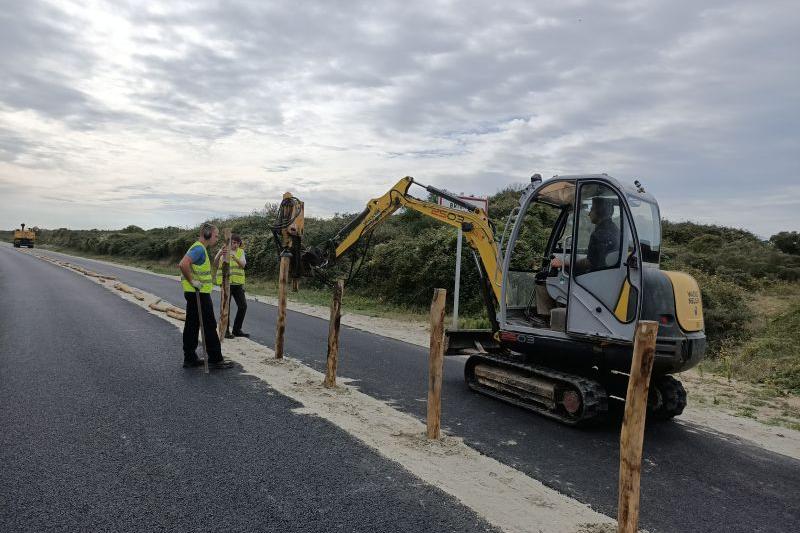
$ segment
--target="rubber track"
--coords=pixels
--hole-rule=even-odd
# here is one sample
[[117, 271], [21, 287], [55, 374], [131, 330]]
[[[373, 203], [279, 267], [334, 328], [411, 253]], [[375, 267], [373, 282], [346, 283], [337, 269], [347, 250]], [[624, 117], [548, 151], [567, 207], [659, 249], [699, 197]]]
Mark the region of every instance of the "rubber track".
[[668, 420], [681, 414], [686, 406], [687, 402], [687, 397], [685, 389], [680, 381], [669, 375], [664, 375], [654, 384], [662, 395], [662, 404], [658, 409], [652, 410], [649, 414], [657, 420]]
[[[608, 395], [603, 385], [596, 381], [584, 377], [555, 370], [550, 368], [514, 361], [511, 356], [502, 357], [484, 354], [470, 356], [465, 366], [465, 379], [469, 387], [477, 392], [491, 396], [552, 418], [569, 425], [579, 425], [601, 420], [608, 410]], [[477, 383], [473, 370], [478, 363], [485, 363], [492, 366], [520, 371], [525, 374], [531, 373], [557, 383], [566, 384], [575, 389], [581, 394], [583, 409], [581, 416], [577, 418], [567, 417], [561, 414], [508, 396], [500, 391], [488, 388]]]

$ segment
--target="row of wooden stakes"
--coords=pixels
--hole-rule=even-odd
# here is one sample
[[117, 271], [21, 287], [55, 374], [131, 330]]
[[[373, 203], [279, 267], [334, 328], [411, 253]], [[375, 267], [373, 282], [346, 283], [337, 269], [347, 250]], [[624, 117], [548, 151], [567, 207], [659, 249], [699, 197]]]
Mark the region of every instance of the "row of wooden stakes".
[[[444, 326], [446, 293], [446, 289], [436, 288], [434, 292], [430, 314], [431, 324], [429, 370], [429, 385], [427, 405], [426, 434], [429, 439], [440, 439], [441, 395], [444, 352]], [[341, 321], [341, 306], [344, 289], [344, 280], [337, 280], [333, 287], [327, 344], [326, 374], [322, 384], [328, 388], [336, 387], [336, 375], [339, 351], [339, 336]], [[275, 358], [282, 359], [284, 352], [284, 337], [286, 326], [286, 316], [287, 296], [291, 255], [285, 253], [281, 255], [278, 282], [278, 308], [275, 347]]]
[[[642, 453], [649, 384], [654, 359], [658, 322], [640, 321], [637, 326], [623, 422], [620, 438], [620, 463], [619, 478], [618, 533], [636, 533], [638, 524]], [[436, 288], [434, 292], [430, 312], [430, 344], [426, 431], [427, 439], [439, 439], [441, 424], [441, 401], [444, 349], [445, 345], [444, 332], [446, 289]], [[326, 372], [323, 385], [329, 388], [336, 387], [336, 372], [338, 361], [339, 334], [341, 319], [341, 302], [345, 283], [340, 279], [334, 286], [330, 314]], [[286, 313], [286, 299], [290, 256], [283, 255], [281, 259], [279, 273], [278, 312], [275, 351], [276, 358], [283, 358], [283, 353]]]

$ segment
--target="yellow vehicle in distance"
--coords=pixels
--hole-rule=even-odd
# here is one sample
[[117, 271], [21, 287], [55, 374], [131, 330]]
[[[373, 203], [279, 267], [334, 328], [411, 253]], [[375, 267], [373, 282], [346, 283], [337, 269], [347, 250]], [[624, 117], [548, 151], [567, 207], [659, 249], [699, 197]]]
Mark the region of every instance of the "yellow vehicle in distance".
[[21, 224], [21, 229], [14, 229], [13, 245], [15, 248], [19, 248], [23, 246], [30, 248], [34, 248], [35, 241], [36, 237], [35, 231], [31, 230], [25, 230], [25, 223]]

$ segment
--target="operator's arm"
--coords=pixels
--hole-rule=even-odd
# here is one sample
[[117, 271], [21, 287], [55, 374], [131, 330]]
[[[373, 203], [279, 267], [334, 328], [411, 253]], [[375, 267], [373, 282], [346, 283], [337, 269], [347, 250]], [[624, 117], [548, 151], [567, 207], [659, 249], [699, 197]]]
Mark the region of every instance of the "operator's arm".
[[[557, 256], [552, 258], [550, 262], [550, 267], [556, 269], [560, 268], [563, 265], [568, 272], [570, 268], [570, 256], [566, 255], [563, 259]], [[589, 270], [591, 266], [589, 261], [585, 258], [579, 258], [577, 262], [576, 274], [584, 273], [584, 272]]]
[[241, 259], [237, 257], [234, 254], [232, 257], [237, 264], [238, 264], [240, 268], [244, 269], [246, 266], [246, 261], [245, 254], [243, 251]]

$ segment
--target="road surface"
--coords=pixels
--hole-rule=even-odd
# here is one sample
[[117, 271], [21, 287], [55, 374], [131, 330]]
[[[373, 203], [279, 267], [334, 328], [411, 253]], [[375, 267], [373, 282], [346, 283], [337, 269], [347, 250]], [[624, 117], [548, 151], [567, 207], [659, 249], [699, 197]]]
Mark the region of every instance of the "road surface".
[[[722, 532], [793, 531], [800, 522], [800, 462], [730, 437], [719, 435], [688, 424], [650, 424], [646, 430], [642, 479], [640, 526], [652, 532], [693, 531]], [[444, 372], [442, 422], [446, 432], [463, 437], [468, 445], [608, 515], [616, 516], [619, 449], [619, 422], [590, 430], [571, 428], [468, 390], [463, 381], [463, 359], [446, 359]], [[423, 348], [343, 326], [340, 341], [339, 375], [352, 378], [363, 392], [391, 403], [396, 408], [424, 420], [427, 379], [427, 351]], [[327, 333], [327, 321], [290, 311], [287, 316], [286, 354], [323, 372]], [[69, 256], [61, 256], [98, 272], [116, 276], [123, 282], [159, 296], [180, 307], [185, 305], [180, 286], [175, 280]], [[14, 264], [38, 285], [40, 276], [58, 278], [49, 289], [71, 291], [80, 276], [51, 265], [5, 248], [0, 250], [0, 268], [8, 273]], [[245, 328], [256, 342], [273, 347], [276, 308], [250, 300]], [[182, 356], [179, 339], [172, 333], [172, 341], [161, 340], [152, 350], [162, 358], [156, 373], [168, 384], [177, 376]], [[147, 361], [139, 361], [136, 347], [120, 345], [118, 352], [132, 358], [131, 365], [148, 365]], [[124, 329], [129, 318], [121, 310], [119, 319], [105, 327]], [[94, 310], [94, 297], [81, 303]], [[33, 317], [45, 310], [40, 308], [27, 315]], [[5, 352], [6, 334], [0, 343]], [[90, 335], [102, 337], [102, 329]], [[10, 313], [8, 304], [0, 313]], [[80, 342], [101, 342], [94, 338]]]
[[0, 293], [4, 294], [0, 315], [0, 530], [4, 532], [89, 531], [93, 532], [156, 531], [322, 531], [487, 531], [493, 528], [450, 496], [426, 484], [322, 419], [291, 413], [299, 404], [270, 390], [263, 382], [231, 369], [207, 375], [180, 367], [180, 333], [173, 325], [134, 306], [84, 277], [5, 247], [0, 247]]

